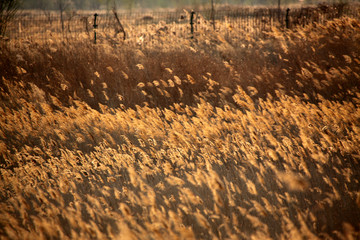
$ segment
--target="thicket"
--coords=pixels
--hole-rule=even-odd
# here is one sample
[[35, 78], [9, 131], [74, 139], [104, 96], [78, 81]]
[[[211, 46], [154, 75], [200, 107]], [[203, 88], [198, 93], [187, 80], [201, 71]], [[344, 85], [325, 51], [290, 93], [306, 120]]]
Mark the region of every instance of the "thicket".
[[[359, 47], [358, 34], [359, 26], [356, 20], [343, 18], [323, 25], [310, 26], [292, 31], [275, 31], [268, 33], [266, 38], [251, 38], [251, 35], [242, 32], [237, 34], [209, 33], [197, 33], [196, 39], [171, 37], [171, 30], [168, 35], [153, 36], [140, 46], [129, 42], [113, 46], [105, 41], [101, 44], [95, 45], [88, 39], [69, 42], [50, 40], [44, 44], [33, 42], [2, 45], [1, 74], [6, 80], [16, 82], [19, 78], [28, 85], [32, 83], [44, 91], [46, 96], [52, 95], [56, 97], [66, 106], [71, 106], [71, 99], [82, 100], [98, 111], [100, 104], [110, 107], [146, 105], [154, 107], [168, 107], [176, 103], [195, 106], [198, 95], [215, 105], [234, 104], [232, 97], [233, 91], [239, 85], [250, 95], [255, 102], [268, 96], [277, 97], [276, 90], [287, 95], [299, 97], [311, 103], [316, 103], [323, 98], [335, 101], [349, 101], [355, 95], [351, 90], [358, 87], [359, 71], [358, 63]], [[19, 75], [19, 69], [24, 69], [27, 73]], [[169, 86], [169, 80], [176, 83]], [[138, 84], [144, 83], [140, 90]]]

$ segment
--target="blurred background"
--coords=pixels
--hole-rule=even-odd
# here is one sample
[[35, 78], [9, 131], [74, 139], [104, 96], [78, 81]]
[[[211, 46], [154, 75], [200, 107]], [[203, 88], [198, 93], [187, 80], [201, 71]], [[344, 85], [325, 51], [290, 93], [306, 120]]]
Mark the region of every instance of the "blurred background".
[[[271, 6], [278, 5], [279, 0], [22, 0], [22, 8], [25, 9], [54, 10], [59, 9], [59, 5], [75, 10], [111, 9], [115, 6], [119, 9], [127, 10], [153, 8], [182, 8], [187, 7], [200, 8], [204, 8], [208, 7], [212, 4], [231, 5], [237, 5], [256, 6], [260, 5], [265, 6]], [[281, 4], [287, 5], [292, 4], [306, 5], [322, 3], [323, 2], [330, 3], [347, 2], [347, 0], [281, 0]], [[355, 1], [359, 3], [359, 0]]]

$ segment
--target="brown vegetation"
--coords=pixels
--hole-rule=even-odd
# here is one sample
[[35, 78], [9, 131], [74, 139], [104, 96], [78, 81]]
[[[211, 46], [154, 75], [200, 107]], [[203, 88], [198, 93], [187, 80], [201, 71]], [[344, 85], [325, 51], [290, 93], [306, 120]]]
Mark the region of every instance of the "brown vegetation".
[[156, 30], [164, 26], [154, 26], [154, 32], [128, 31], [139, 35], [122, 42], [109, 42], [106, 36], [100, 37], [100, 44], [92, 45], [86, 38], [71, 42], [51, 40], [45, 43], [11, 41], [1, 46], [0, 69], [0, 237], [6, 239], [180, 239], [318, 239], [359, 239], [360, 199], [360, 107], [359, 78], [360, 70], [360, 22], [354, 19], [342, 18], [324, 24], [286, 31], [274, 30], [268, 33], [266, 38], [254, 38], [243, 32], [237, 32], [226, 23], [221, 24], [218, 32], [212, 32], [211, 27], [198, 29], [195, 38], [177, 38], [172, 33], [170, 24], [167, 31], [157, 35]]

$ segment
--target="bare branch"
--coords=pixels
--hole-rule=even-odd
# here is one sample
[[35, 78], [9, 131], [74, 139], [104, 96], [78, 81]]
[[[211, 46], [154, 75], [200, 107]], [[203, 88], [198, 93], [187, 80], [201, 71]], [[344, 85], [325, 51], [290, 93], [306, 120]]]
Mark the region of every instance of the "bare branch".
[[115, 36], [120, 32], [124, 33], [123, 34], [123, 40], [127, 39], [126, 38], [126, 33], [124, 29], [122, 24], [121, 23], [116, 11], [114, 7], [113, 9], [113, 13], [115, 17], [115, 19], [116, 19], [120, 29], [116, 31]]
[[0, 3], [0, 36], [1, 36], [5, 35], [7, 27], [7, 26], [9, 23], [14, 17], [20, 6], [20, 4], [19, 0], [1, 0]]

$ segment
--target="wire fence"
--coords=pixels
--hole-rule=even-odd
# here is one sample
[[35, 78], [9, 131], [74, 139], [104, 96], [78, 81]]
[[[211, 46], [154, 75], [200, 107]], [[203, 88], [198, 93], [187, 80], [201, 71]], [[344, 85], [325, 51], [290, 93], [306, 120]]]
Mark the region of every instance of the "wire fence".
[[98, 14], [95, 23], [94, 13], [64, 12], [62, 18], [58, 12], [36, 13], [30, 12], [19, 14], [11, 21], [7, 29], [6, 35], [9, 39], [32, 40], [47, 40], [50, 38], [55, 38], [78, 39], [84, 37], [92, 38], [95, 31], [109, 38], [121, 38], [121, 27], [125, 30], [126, 34], [125, 38], [131, 38], [138, 37], [148, 32], [152, 32], [156, 34], [164, 33], [168, 33], [174, 37], [189, 37], [191, 29], [191, 21], [195, 31], [206, 30], [219, 30], [220, 25], [225, 26], [225, 32], [230, 33], [233, 31], [242, 31], [259, 36], [265, 32], [270, 31], [275, 27], [286, 28], [292, 28], [299, 25], [304, 26], [311, 23], [323, 23], [329, 20], [343, 16], [347, 16], [357, 18], [360, 16], [359, 6], [353, 5], [338, 4], [336, 5], [322, 5], [315, 7], [308, 7], [288, 9], [268, 8], [247, 8], [227, 9], [215, 11], [209, 10], [204, 10], [195, 12], [192, 21], [191, 18], [191, 12], [186, 11], [168, 12], [132, 12], [114, 13], [110, 12]]

